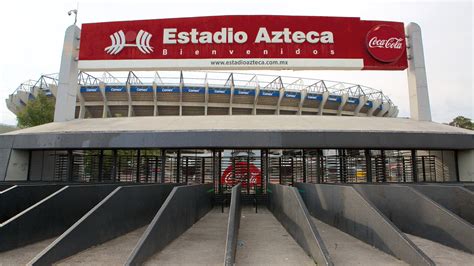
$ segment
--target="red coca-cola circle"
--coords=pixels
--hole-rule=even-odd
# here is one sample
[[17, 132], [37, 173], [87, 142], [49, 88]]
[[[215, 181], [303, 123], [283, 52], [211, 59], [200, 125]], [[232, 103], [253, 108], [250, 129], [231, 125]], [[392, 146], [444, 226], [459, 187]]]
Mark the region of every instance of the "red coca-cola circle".
[[403, 54], [406, 48], [405, 43], [405, 36], [394, 28], [388, 25], [377, 25], [372, 28], [368, 33], [366, 38], [366, 42], [367, 48], [370, 54], [377, 60], [386, 63], [391, 63], [397, 61]]

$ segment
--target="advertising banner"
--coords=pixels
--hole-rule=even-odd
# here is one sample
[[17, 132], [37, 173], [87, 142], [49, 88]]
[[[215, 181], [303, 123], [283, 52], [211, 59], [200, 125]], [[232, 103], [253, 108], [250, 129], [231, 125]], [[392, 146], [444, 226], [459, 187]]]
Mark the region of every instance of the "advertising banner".
[[324, 69], [361, 70], [402, 70], [407, 68], [406, 42], [403, 22], [366, 21], [359, 18], [343, 17], [283, 16], [261, 16], [219, 16], [94, 23], [82, 24], [79, 59], [79, 68], [83, 70], [164, 70], [279, 69], [307, 70]]

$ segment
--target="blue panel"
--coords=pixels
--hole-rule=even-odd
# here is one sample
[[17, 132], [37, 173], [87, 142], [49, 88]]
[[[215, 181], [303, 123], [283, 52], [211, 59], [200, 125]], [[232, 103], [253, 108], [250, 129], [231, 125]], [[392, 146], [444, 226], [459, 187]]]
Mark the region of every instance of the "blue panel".
[[255, 96], [255, 90], [251, 90], [239, 89], [235, 89], [234, 92], [235, 95], [242, 95]]
[[308, 100], [311, 100], [322, 101], [323, 97], [322, 95], [318, 94], [308, 94], [307, 97]]
[[301, 98], [301, 94], [298, 92], [285, 92], [284, 95], [284, 97], [288, 98], [299, 99]]
[[372, 101], [367, 101], [365, 104], [366, 107], [372, 108], [373, 104]]
[[195, 93], [204, 94], [205, 92], [205, 88], [188, 87], [184, 87], [183, 90], [183, 92], [188, 93]]
[[151, 86], [131, 86], [130, 89], [131, 92], [151, 92], [149, 93], [153, 92], [153, 87]]
[[100, 92], [100, 88], [97, 86], [95, 87], [81, 87], [80, 90], [81, 93], [96, 92]]
[[328, 97], [328, 101], [336, 102], [340, 103], [342, 101], [341, 96], [335, 96], [333, 95]]
[[348, 97], [347, 103], [352, 104], [358, 105], [360, 101], [358, 100], [360, 99], [356, 98], [350, 97], [349, 99]]
[[209, 94], [225, 94], [230, 95], [230, 89], [224, 88], [209, 88]]
[[259, 94], [261, 96], [267, 96], [278, 97], [280, 96], [280, 92], [278, 91], [262, 90], [261, 90]]
[[126, 87], [124, 86], [109, 86], [105, 87], [105, 92], [126, 92]]
[[157, 87], [157, 92], [162, 93], [178, 93], [180, 92], [180, 88], [178, 87]]

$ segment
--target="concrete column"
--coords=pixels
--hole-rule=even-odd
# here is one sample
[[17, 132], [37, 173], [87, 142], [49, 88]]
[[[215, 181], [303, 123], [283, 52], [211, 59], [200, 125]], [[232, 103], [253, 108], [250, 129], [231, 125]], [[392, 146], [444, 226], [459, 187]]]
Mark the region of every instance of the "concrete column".
[[16, 150], [12, 149], [11, 152], [6, 173], [5, 181], [27, 181], [29, 162], [29, 152], [26, 150]]
[[420, 26], [415, 23], [410, 23], [406, 27], [407, 39], [408, 69], [407, 73], [408, 77], [408, 82], [410, 105], [410, 115], [412, 119], [423, 121], [431, 121], [431, 116], [427, 80], [421, 32]]
[[75, 116], [76, 96], [78, 84], [78, 63], [77, 59], [79, 51], [80, 30], [76, 25], [72, 25], [67, 28], [65, 35], [59, 75], [58, 90], [55, 108], [54, 121], [59, 122], [73, 120]]
[[320, 106], [318, 112], [319, 115], [323, 115], [323, 113], [324, 107], [326, 103], [329, 96], [329, 91], [328, 93], [327, 91], [323, 93], [323, 98], [320, 104]]
[[459, 150], [458, 153], [458, 162], [459, 180], [462, 182], [470, 181], [473, 182], [474, 180], [474, 168], [473, 164], [474, 160], [474, 150]]

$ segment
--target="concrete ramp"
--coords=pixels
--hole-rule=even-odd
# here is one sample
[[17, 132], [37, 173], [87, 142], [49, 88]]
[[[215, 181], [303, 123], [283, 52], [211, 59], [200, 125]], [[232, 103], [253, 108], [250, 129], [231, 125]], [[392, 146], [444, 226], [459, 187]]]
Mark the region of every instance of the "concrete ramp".
[[38, 265], [52, 264], [93, 246], [98, 245], [125, 234], [149, 223], [153, 216], [159, 209], [175, 185], [173, 184], [150, 184], [146, 185], [138, 185], [118, 187], [86, 214], [81, 218], [49, 246], [36, 256], [29, 264]]
[[394, 185], [365, 185], [352, 185], [359, 191], [402, 231], [406, 233], [418, 236], [458, 249], [473, 253], [474, 249], [474, 227], [456, 215], [414, 189], [408, 186]]
[[[152, 256], [156, 253], [162, 250], [170, 243], [182, 234], [211, 210], [212, 206], [211, 204], [213, 193], [213, 184], [203, 184], [187, 186], [175, 187], [172, 191], [147, 228], [129, 257], [126, 265], [140, 265], [146, 262]], [[224, 244], [223, 242], [221, 254], [222, 258], [218, 263], [223, 263], [224, 249]], [[225, 226], [222, 236], [225, 240]], [[181, 249], [175, 254], [180, 256]], [[223, 219], [224, 225], [228, 219]], [[203, 241], [199, 240], [199, 243]]]
[[12, 217], [43, 199], [48, 196], [57, 191], [65, 185], [16, 185], [4, 191], [0, 192], [0, 223], [4, 222]]
[[75, 186], [66, 186], [53, 193], [0, 225], [0, 252], [10, 250], [56, 236], [62, 233], [88, 211], [94, 207], [97, 203], [109, 194], [112, 190], [116, 188], [116, 185], [77, 185]]
[[360, 240], [410, 264], [419, 265], [434, 265], [434, 263], [419, 249], [395, 226], [387, 219], [369, 202], [351, 186], [339, 185], [298, 183], [296, 185], [311, 215], [325, 223], [335, 227], [344, 232]]
[[468, 190], [461, 186], [432, 185], [412, 185], [410, 186], [437, 203], [471, 224], [474, 224], [474, 193]]
[[303, 249], [306, 253], [312, 257], [314, 261], [320, 265], [333, 265], [326, 247], [317, 229], [311, 220], [309, 213], [301, 197], [296, 188], [292, 187], [274, 184], [268, 184], [269, 202], [269, 209], [283, 226]]

